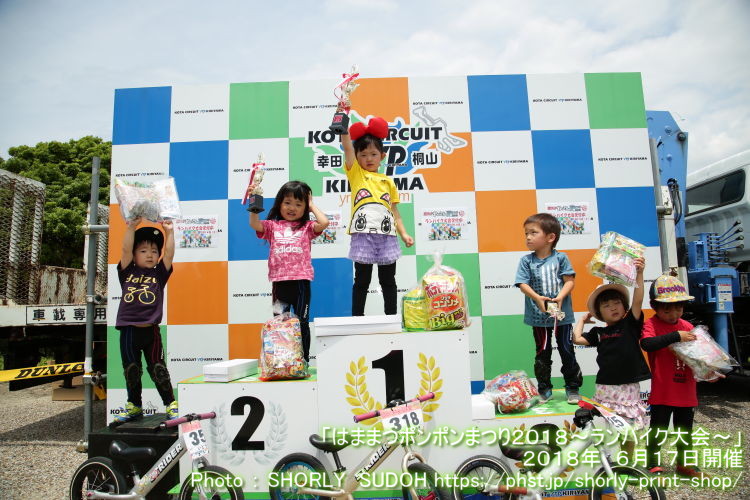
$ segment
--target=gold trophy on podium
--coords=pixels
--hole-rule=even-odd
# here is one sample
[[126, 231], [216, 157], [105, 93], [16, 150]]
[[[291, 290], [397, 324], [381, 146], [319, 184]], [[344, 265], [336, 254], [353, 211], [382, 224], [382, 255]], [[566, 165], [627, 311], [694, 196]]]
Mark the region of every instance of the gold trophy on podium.
[[265, 170], [264, 169], [265, 163], [263, 153], [259, 153], [257, 161], [253, 163], [248, 186], [242, 201], [243, 206], [248, 201], [247, 211], [255, 213], [260, 213], [264, 211], [263, 202], [263, 190], [261, 186]]
[[334, 89], [334, 94], [337, 98], [339, 102], [331, 124], [328, 128], [338, 135], [344, 134], [348, 132], [349, 121], [349, 114], [351, 107], [351, 102], [350, 97], [353, 91], [360, 85], [354, 82], [359, 76], [356, 65], [353, 65], [350, 73], [344, 73], [342, 82], [337, 85]]

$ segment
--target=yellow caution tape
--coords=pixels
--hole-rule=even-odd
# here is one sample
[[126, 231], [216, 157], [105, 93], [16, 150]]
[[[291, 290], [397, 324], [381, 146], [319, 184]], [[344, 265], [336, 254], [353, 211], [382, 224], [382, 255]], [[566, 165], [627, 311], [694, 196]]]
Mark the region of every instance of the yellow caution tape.
[[4, 382], [52, 376], [83, 373], [84, 369], [84, 362], [74, 362], [70, 363], [49, 365], [0, 371], [0, 382]]

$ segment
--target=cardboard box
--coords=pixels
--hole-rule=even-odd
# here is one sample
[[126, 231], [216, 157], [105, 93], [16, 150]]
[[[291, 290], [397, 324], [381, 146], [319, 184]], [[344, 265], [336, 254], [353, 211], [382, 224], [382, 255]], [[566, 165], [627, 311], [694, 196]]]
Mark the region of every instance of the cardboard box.
[[227, 382], [253, 375], [258, 373], [258, 359], [234, 359], [205, 365], [203, 367], [204, 381], [209, 382]]
[[378, 316], [338, 317], [316, 318], [314, 324], [316, 337], [329, 336], [337, 336], [363, 334], [402, 333], [401, 315], [380, 315]]

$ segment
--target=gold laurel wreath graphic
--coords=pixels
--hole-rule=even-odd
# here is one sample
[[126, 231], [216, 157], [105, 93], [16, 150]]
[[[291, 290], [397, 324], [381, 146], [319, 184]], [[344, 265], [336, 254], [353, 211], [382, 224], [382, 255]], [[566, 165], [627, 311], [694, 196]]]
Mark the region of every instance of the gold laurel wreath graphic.
[[[372, 397], [367, 389], [366, 376], [368, 369], [364, 355], [355, 362], [351, 360], [344, 387], [347, 394], [346, 400], [351, 405], [351, 410], [354, 415], [359, 415], [383, 408], [383, 404]], [[434, 398], [422, 406], [425, 422], [433, 419], [432, 414], [440, 405], [436, 402], [441, 399], [443, 394], [440, 390], [444, 383], [440, 376], [441, 370], [436, 364], [434, 357], [419, 353], [419, 360], [417, 364], [421, 374], [419, 396], [432, 392], [436, 394]], [[378, 429], [382, 429], [382, 423], [376, 418], [361, 421], [364, 425], [373, 425]]]
[[431, 400], [422, 405], [422, 409], [425, 422], [432, 420], [432, 414], [440, 406], [437, 402], [442, 398], [443, 392], [439, 392], [443, 385], [442, 379], [440, 376], [441, 370], [436, 364], [434, 357], [430, 356], [429, 359], [424, 353], [419, 353], [419, 360], [416, 366], [420, 369], [421, 375], [419, 396], [432, 392], [436, 396]]
[[[368, 392], [365, 377], [368, 367], [365, 362], [365, 357], [361, 356], [356, 362], [350, 361], [349, 370], [346, 374], [346, 379], [347, 383], [344, 388], [348, 396], [345, 400], [352, 406], [351, 410], [354, 415], [360, 415], [375, 410], [379, 410], [383, 408], [383, 404], [373, 398]], [[361, 421], [366, 425], [375, 425], [375, 428], [382, 429], [382, 425], [377, 418]]]

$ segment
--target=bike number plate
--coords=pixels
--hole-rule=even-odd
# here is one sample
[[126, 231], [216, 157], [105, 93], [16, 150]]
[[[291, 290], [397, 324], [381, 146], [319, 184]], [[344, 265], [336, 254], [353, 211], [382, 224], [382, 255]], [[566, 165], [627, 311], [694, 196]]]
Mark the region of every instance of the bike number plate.
[[424, 425], [423, 413], [419, 402], [415, 402], [404, 405], [400, 405], [393, 408], [380, 409], [380, 417], [385, 431], [391, 430], [397, 432], [402, 432], [409, 429], [413, 429], [417, 432], [422, 432]]
[[184, 437], [184, 441], [187, 448], [187, 452], [191, 455], [192, 459], [196, 459], [208, 455], [208, 445], [199, 420], [193, 420], [195, 421], [180, 424], [180, 430]]
[[599, 411], [604, 419], [618, 432], [622, 434], [626, 434], [630, 433], [631, 429], [631, 425], [623, 418], [618, 415], [608, 411], [601, 407], [599, 407]]

